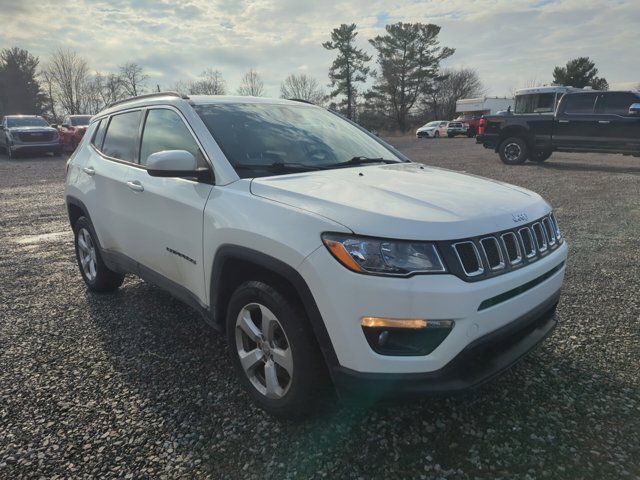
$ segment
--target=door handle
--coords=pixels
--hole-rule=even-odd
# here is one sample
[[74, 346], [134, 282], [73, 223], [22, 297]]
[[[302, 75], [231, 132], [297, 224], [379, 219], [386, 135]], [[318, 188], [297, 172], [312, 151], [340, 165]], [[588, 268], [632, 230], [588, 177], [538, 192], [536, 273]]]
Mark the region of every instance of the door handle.
[[127, 181], [126, 183], [128, 187], [132, 190], [139, 192], [143, 192], [144, 191], [144, 187], [143, 186], [139, 181], [135, 180], [133, 181]]
[[83, 168], [84, 173], [91, 176], [95, 175], [95, 171], [94, 167], [89, 166]]
[[608, 124], [611, 122], [607, 120], [599, 120], [598, 123], [601, 124]]

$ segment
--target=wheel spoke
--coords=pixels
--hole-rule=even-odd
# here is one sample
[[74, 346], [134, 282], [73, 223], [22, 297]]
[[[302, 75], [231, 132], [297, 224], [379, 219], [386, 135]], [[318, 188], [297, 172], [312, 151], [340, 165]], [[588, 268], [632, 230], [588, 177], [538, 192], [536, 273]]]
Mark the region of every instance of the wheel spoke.
[[89, 260], [89, 269], [92, 280], [96, 275], [96, 263], [91, 260]]
[[279, 384], [275, 364], [273, 361], [268, 361], [265, 365], [265, 372], [266, 392], [268, 397], [274, 397], [276, 398], [282, 396], [282, 389]]
[[251, 317], [249, 309], [244, 309], [241, 316], [238, 326], [249, 338], [252, 342], [257, 342], [260, 336], [260, 329], [256, 326]]
[[248, 372], [252, 370], [262, 361], [263, 355], [262, 351], [256, 348], [248, 352], [244, 351], [238, 352], [241, 364], [243, 366], [244, 370]]
[[86, 251], [88, 248], [84, 238], [84, 231], [81, 231], [80, 235], [78, 235], [78, 244], [80, 248], [82, 251]]
[[293, 364], [293, 360], [290, 348], [283, 349], [277, 348], [272, 349], [273, 361], [286, 370], [289, 375], [292, 376]]
[[261, 305], [259, 305], [262, 316], [262, 322], [261, 326], [263, 337], [269, 342], [273, 341], [274, 328], [276, 326], [272, 324], [276, 323], [277, 325], [277, 320], [271, 311], [265, 307]]

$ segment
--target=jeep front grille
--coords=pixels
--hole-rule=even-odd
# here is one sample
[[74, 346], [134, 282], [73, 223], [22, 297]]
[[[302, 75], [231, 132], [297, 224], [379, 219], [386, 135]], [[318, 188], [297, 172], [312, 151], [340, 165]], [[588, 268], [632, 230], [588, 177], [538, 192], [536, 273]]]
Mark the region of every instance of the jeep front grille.
[[477, 281], [514, 270], [525, 266], [551, 253], [561, 245], [563, 241], [554, 216], [550, 214], [520, 227], [483, 236], [446, 242], [438, 242], [440, 251], [444, 253], [445, 259], [452, 273], [467, 281]]

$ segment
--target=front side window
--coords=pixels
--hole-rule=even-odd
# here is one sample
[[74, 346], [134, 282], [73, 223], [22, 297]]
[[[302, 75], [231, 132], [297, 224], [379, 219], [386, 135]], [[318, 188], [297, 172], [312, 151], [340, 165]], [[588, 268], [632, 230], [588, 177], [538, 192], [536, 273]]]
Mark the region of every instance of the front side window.
[[584, 114], [593, 113], [594, 105], [597, 94], [593, 93], [587, 94], [569, 94], [564, 96], [564, 112], [570, 114]]
[[91, 117], [90, 115], [82, 115], [84, 116], [79, 116], [71, 117], [70, 121], [72, 126], [86, 126], [89, 124]]
[[621, 92], [612, 92], [608, 93], [603, 93], [598, 103], [598, 113], [624, 116], [628, 115], [629, 107], [634, 103], [640, 103], [640, 98], [631, 93]]
[[168, 109], [154, 109], [149, 111], [146, 120], [142, 139], [141, 148], [140, 163], [145, 165], [149, 156], [154, 153], [166, 150], [185, 150], [193, 154], [198, 161], [198, 167], [206, 167], [206, 162], [195, 140], [183, 121], [177, 113]]
[[12, 118], [7, 118], [7, 128], [22, 127], [47, 127], [50, 125], [41, 117], [16, 117]]
[[141, 111], [134, 111], [112, 116], [109, 123], [102, 148], [102, 152], [106, 155], [114, 158], [130, 162], [136, 162], [136, 157], [138, 132], [141, 114]]
[[239, 175], [244, 178], [269, 175], [274, 175], [274, 168], [287, 169], [309, 170], [331, 168], [338, 168], [355, 159], [385, 160], [393, 163], [403, 161], [389, 149], [355, 126], [338, 116], [324, 109], [301, 105], [263, 104], [244, 103], [232, 104], [196, 104], [195, 109]]

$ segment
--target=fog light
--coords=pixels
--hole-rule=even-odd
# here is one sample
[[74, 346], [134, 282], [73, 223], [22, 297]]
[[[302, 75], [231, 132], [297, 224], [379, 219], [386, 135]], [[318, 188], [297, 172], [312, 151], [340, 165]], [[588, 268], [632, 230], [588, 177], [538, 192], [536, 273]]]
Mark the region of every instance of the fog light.
[[363, 317], [361, 323], [365, 336], [370, 346], [375, 352], [383, 355], [410, 356], [427, 355], [443, 342], [455, 325], [453, 320], [402, 319], [374, 317]]

